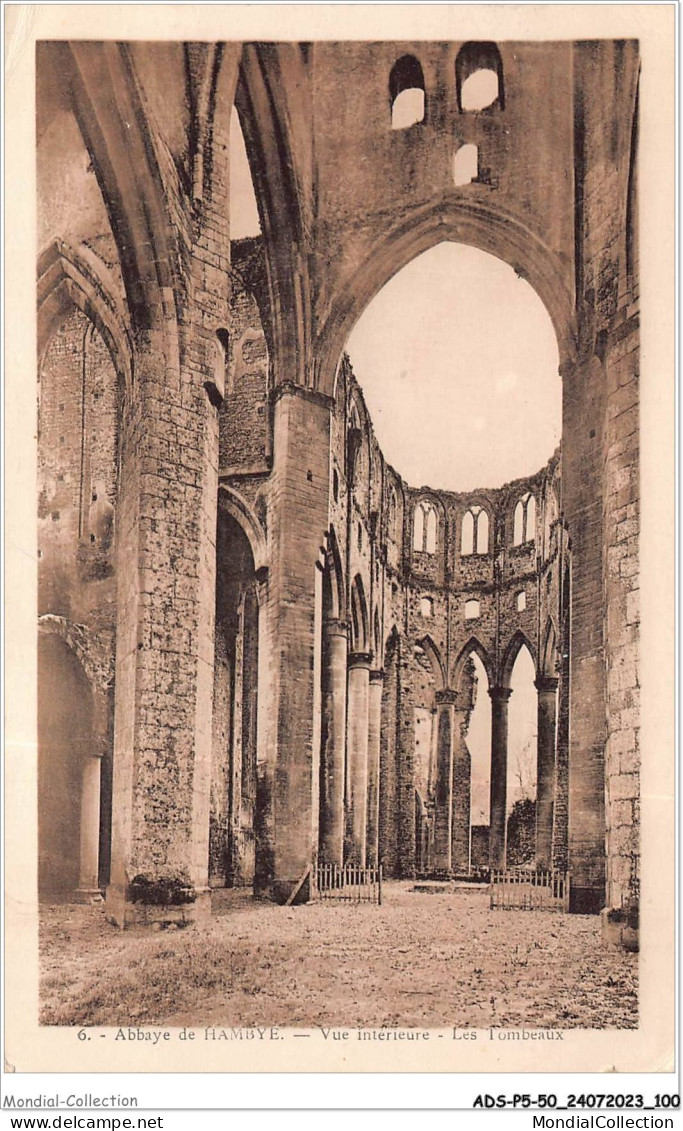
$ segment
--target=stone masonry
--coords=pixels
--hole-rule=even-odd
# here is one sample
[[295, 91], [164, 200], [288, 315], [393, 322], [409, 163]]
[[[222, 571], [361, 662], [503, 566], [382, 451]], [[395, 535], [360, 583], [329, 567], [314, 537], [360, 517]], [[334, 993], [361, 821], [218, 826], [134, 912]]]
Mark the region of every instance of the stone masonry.
[[[242, 883], [277, 901], [307, 897], [313, 861], [382, 863], [387, 875], [454, 874], [469, 866], [471, 765], [466, 739], [474, 695], [471, 658], [476, 653], [487, 675], [492, 724], [490, 865], [505, 864], [507, 723], [511, 670], [522, 646], [533, 656], [538, 697], [536, 866], [570, 868], [574, 911], [603, 912], [606, 931], [633, 946], [639, 913], [638, 424], [637, 42], [571, 43], [40, 43], [37, 65], [39, 482], [39, 786], [41, 885], [105, 899], [114, 923], [197, 918], [208, 912], [211, 886]], [[468, 242], [507, 261], [536, 289], [556, 328], [563, 388], [562, 445], [536, 474], [501, 487], [462, 493], [409, 484], [384, 459], [344, 348], [354, 322], [384, 283], [416, 255], [444, 240]], [[260, 239], [230, 240], [229, 122], [235, 105], [245, 137], [263, 233]], [[479, 112], [465, 109], [463, 83], [482, 67], [495, 73], [498, 96]], [[423, 120], [392, 130], [393, 101], [410, 85], [423, 91]], [[456, 155], [465, 144], [477, 150], [470, 182], [454, 177]]]

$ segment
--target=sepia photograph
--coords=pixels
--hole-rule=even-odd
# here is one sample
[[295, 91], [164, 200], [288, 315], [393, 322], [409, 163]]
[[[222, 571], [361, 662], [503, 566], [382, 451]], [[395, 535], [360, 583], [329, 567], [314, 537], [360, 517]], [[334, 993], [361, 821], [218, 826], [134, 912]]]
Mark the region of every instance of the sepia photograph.
[[[101, 1030], [122, 1054], [159, 1031], [194, 1030], [203, 1055], [267, 1026], [272, 1046], [295, 1032], [317, 1043], [419, 1044], [438, 1031], [452, 1057], [465, 1047], [533, 1044], [538, 1071], [570, 1031], [639, 1035], [644, 919], [657, 902], [642, 878], [641, 759], [658, 759], [673, 781], [673, 702], [665, 697], [658, 750], [641, 744], [641, 523], [643, 487], [641, 395], [641, 149], [648, 123], [638, 89], [655, 78], [638, 36], [495, 35], [450, 8], [450, 35], [399, 34], [270, 36], [215, 35], [79, 35], [76, 5], [68, 34], [35, 35], [34, 54], [36, 317], [34, 342], [35, 478], [21, 504], [35, 528], [35, 609], [27, 631], [35, 641], [35, 783], [20, 818], [36, 826], [23, 868], [35, 877], [38, 1033]], [[673, 994], [673, 920], [664, 918], [658, 967]], [[673, 841], [650, 864], [673, 883]], [[672, 573], [665, 553], [660, 580], [673, 615]], [[658, 372], [665, 400], [673, 396], [673, 371]], [[660, 825], [672, 837], [671, 796]]]

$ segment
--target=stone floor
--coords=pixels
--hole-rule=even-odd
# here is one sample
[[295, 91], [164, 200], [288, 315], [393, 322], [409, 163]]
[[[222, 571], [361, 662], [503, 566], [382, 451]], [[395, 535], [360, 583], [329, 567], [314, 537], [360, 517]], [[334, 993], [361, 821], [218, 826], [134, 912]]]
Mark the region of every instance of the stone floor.
[[388, 883], [382, 906], [315, 904], [286, 908], [254, 901], [244, 892], [216, 892], [211, 922], [174, 930], [132, 929], [123, 933], [107, 924], [103, 906], [44, 906], [41, 915], [41, 1023], [49, 1025], [268, 1025], [308, 1027], [330, 1024], [349, 1026], [620, 1028], [637, 1028], [637, 956], [607, 946], [601, 941], [598, 918], [551, 913], [490, 910], [485, 892], [416, 893], [410, 883]]

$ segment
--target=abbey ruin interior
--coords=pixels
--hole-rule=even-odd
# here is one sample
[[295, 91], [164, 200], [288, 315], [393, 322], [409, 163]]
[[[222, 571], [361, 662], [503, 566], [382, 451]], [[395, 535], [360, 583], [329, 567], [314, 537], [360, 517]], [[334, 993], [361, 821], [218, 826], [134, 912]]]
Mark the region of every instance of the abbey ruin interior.
[[[533, 661], [537, 728], [533, 864], [570, 872], [572, 912], [599, 914], [620, 932], [636, 930], [639, 902], [638, 596], [638, 275], [637, 210], [638, 44], [634, 41], [573, 42], [40, 43], [37, 58], [39, 485], [39, 888], [42, 894], [106, 899], [108, 917], [120, 926], [170, 913], [208, 915], [212, 888], [241, 885], [278, 902], [311, 895], [301, 880], [314, 861], [382, 866], [385, 877], [452, 876], [509, 864], [508, 721], [513, 666], [523, 648]], [[471, 245], [506, 262], [535, 290], [553, 323], [562, 381], [562, 434], [559, 448], [529, 477], [468, 491], [410, 483], [385, 458], [345, 344], [372, 297], [414, 258], [445, 241]], [[244, 136], [263, 235], [236, 239], [231, 234], [229, 133], [234, 105]], [[486, 825], [473, 818], [469, 724], [475, 705], [490, 712], [489, 811]], [[490, 103], [469, 110], [464, 86], [479, 71], [494, 76]], [[405, 92], [419, 92], [415, 120], [398, 127], [391, 115]]]

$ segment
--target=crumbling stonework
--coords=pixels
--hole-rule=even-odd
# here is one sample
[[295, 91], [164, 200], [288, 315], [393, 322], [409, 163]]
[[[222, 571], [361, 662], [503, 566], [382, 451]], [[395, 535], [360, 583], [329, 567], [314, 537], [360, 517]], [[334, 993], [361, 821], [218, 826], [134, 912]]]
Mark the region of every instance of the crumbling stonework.
[[[245, 883], [279, 901], [290, 897], [315, 859], [382, 863], [388, 875], [459, 871], [471, 861], [504, 864], [506, 733], [512, 666], [524, 645], [535, 663], [539, 733], [536, 861], [572, 870], [573, 910], [637, 913], [639, 895], [638, 518], [637, 43], [591, 43], [41, 44], [38, 57], [40, 614], [79, 627], [46, 646], [41, 688], [58, 687], [60, 661], [72, 695], [81, 695], [80, 752], [68, 773], [81, 781], [79, 802], [66, 817], [89, 845], [102, 808], [99, 856], [69, 847], [68, 881], [86, 890], [107, 884], [108, 913], [119, 924], [173, 915], [173, 906], [143, 893], [183, 891], [182, 917], [204, 914], [210, 885]], [[442, 240], [466, 241], [507, 261], [534, 286], [554, 322], [563, 380], [562, 446], [536, 474], [501, 487], [464, 493], [408, 484], [384, 459], [344, 348], [350, 329], [379, 288], [413, 257]], [[491, 828], [470, 831], [469, 723], [474, 653], [486, 669], [492, 716]], [[240, 114], [262, 219], [263, 240], [230, 241], [228, 141], [232, 104]], [[424, 87], [426, 117], [407, 129], [391, 129], [391, 103], [406, 55]], [[461, 87], [468, 70], [484, 57], [496, 68], [499, 96], [482, 112], [463, 109]], [[93, 670], [76, 645], [86, 637], [115, 675], [105, 726], [90, 701]], [[454, 183], [454, 154], [464, 144], [477, 146], [476, 173], [468, 184]], [[47, 797], [52, 747], [43, 742], [40, 805]], [[103, 758], [97, 797], [90, 758]], [[534, 500], [521, 536], [515, 514]], [[63, 645], [81, 670], [56, 655]]]

